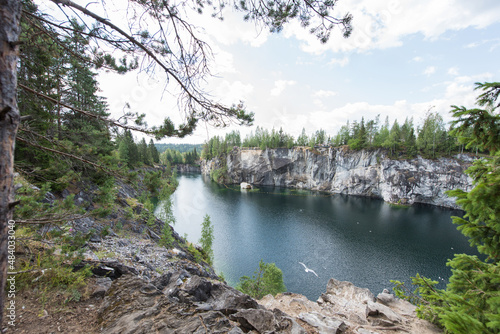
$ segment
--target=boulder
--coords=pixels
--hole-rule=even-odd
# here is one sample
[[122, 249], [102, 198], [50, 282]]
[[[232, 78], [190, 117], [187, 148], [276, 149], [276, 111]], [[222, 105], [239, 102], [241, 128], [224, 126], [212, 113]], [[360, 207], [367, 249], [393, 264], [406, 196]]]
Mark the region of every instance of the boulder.
[[252, 188], [251, 184], [250, 184], [246, 182], [242, 182], [240, 185], [241, 189], [252, 189]]
[[394, 312], [392, 309], [387, 306], [382, 304], [369, 301], [366, 306], [366, 318], [372, 325], [377, 326], [394, 326], [402, 322], [402, 317]]
[[377, 302], [387, 305], [388, 305], [394, 302], [395, 301], [395, 297], [392, 293], [391, 295], [387, 289], [383, 289], [385, 290], [381, 293], [377, 295]]
[[95, 286], [92, 293], [92, 297], [100, 298], [105, 296], [105, 293], [110, 289], [112, 282], [111, 278], [107, 277], [100, 277], [95, 279]]
[[325, 315], [314, 312], [309, 313], [303, 313], [299, 315], [299, 319], [307, 323], [311, 326], [316, 328], [320, 334], [325, 334], [329, 333], [334, 334], [339, 334], [344, 332], [348, 328], [344, 322], [344, 321], [329, 317], [326, 317]]
[[277, 326], [277, 322], [272, 312], [267, 310], [261, 309], [245, 309], [237, 312], [231, 315], [229, 319], [239, 322], [242, 328], [247, 331], [256, 330], [261, 333], [267, 332], [271, 330]]

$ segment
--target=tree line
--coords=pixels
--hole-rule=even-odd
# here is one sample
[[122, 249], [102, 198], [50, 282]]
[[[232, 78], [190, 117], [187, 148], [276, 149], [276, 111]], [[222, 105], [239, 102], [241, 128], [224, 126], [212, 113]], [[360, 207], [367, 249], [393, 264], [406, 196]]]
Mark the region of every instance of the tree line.
[[197, 163], [199, 159], [199, 155], [195, 146], [191, 151], [182, 152], [177, 150], [171, 149], [167, 149], [160, 154], [160, 162], [164, 165], [188, 164], [193, 165]]
[[347, 146], [353, 150], [382, 148], [387, 150], [391, 157], [414, 158], [419, 154], [427, 158], [436, 158], [442, 156], [448, 156], [454, 153], [467, 151], [477, 153], [482, 151], [478, 145], [466, 146], [458, 141], [452, 124], [447, 128], [440, 113], [428, 111], [421, 125], [415, 126], [413, 118], [406, 118], [402, 124], [396, 119], [391, 125], [388, 117], [381, 123], [379, 114], [375, 119], [367, 120], [363, 117], [358, 121], [348, 122], [341, 127], [335, 135], [329, 135], [322, 129], [308, 135], [304, 127], [301, 133], [296, 139], [291, 135], [284, 132], [281, 127], [277, 132], [274, 128], [270, 131], [259, 126], [242, 140], [239, 131], [232, 131], [223, 137], [215, 136], [203, 144], [202, 159], [210, 159], [229, 152], [235, 147], [245, 147], [250, 148], [257, 147], [261, 149], [272, 148], [290, 148], [297, 146], [315, 148], [323, 146], [330, 146], [334, 147]]
[[137, 143], [135, 142], [130, 130], [126, 130], [116, 138], [116, 143], [118, 150], [119, 157], [123, 163], [124, 163], [129, 167], [134, 167], [142, 164], [151, 166], [156, 163], [156, 164], [160, 163], [160, 156], [152, 139], [151, 138], [148, 145], [144, 137]]
[[155, 144], [157, 149], [160, 154], [169, 149], [173, 150], [178, 151], [181, 153], [189, 152], [194, 150], [196, 148], [197, 152], [201, 152], [202, 148], [202, 144], [183, 144], [161, 143], [157, 143]]

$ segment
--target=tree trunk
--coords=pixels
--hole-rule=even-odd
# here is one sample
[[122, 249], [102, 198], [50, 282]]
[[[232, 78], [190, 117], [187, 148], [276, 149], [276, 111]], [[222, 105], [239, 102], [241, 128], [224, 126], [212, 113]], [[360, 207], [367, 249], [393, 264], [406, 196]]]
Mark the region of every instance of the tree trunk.
[[16, 96], [17, 92], [17, 67], [19, 43], [21, 6], [21, 0], [0, 0], [0, 327], [3, 323], [4, 303], [8, 253], [8, 236], [7, 231], [8, 221], [12, 219], [13, 207], [9, 204], [14, 201], [13, 184], [14, 151], [15, 139], [20, 119]]

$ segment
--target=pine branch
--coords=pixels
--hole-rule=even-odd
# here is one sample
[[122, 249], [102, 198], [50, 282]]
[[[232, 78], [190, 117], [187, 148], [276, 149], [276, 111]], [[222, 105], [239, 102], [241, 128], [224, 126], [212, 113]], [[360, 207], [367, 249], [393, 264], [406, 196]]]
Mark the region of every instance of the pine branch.
[[104, 166], [98, 164], [91, 161], [78, 156], [49, 148], [33, 143], [19, 136], [15, 139], [33, 147], [39, 148], [39, 149], [50, 152], [54, 153], [74, 159], [85, 163], [94, 167], [101, 170], [110, 175], [119, 176], [121, 176], [112, 170]]
[[152, 130], [141, 128], [135, 126], [131, 126], [123, 124], [113, 119], [103, 117], [81, 109], [70, 106], [55, 99], [28, 87], [18, 82], [18, 86], [24, 90], [34, 94], [42, 98], [69, 109], [89, 117], [96, 119], [105, 123], [112, 126], [115, 126], [134, 131], [136, 131], [151, 135], [153, 135], [156, 133]]
[[[195, 85], [192, 81], [197, 75], [203, 72], [198, 68], [197, 70], [188, 72], [185, 78], [181, 77], [178, 70], [170, 67], [157, 56], [162, 51], [156, 51], [153, 47], [149, 47], [108, 20], [69, 0], [50, 0], [56, 4], [72, 8], [88, 16], [107, 27], [111, 29], [126, 39], [133, 45], [144, 52], [154, 63], [161, 67], [164, 72], [176, 82], [181, 89], [181, 93], [178, 99], [186, 99], [183, 103], [186, 114], [186, 124], [179, 127], [179, 130], [173, 130], [171, 122], [165, 125], [152, 134], [159, 136], [176, 136], [181, 137], [191, 133], [194, 129], [198, 119], [202, 119], [207, 122], [211, 122], [217, 126], [227, 126], [226, 120], [233, 121], [237, 120], [242, 124], [251, 124], [253, 120], [253, 114], [244, 112], [242, 104], [230, 107], [226, 107], [218, 103], [213, 102], [206, 98], [204, 93], [197, 89]], [[202, 53], [201, 61], [205, 64], [206, 58], [204, 51], [205, 43], [195, 37], [192, 32], [191, 25], [181, 19], [174, 13], [168, 16], [175, 26], [174, 20], [178, 20], [186, 30], [193, 40], [193, 45], [198, 46]], [[191, 62], [193, 61], [182, 56], [172, 63], [186, 66], [186, 61]], [[183, 45], [179, 32], [175, 31], [175, 37], [180, 44], [182, 55]], [[161, 24], [159, 18], [157, 23]], [[203, 68], [207, 68], [204, 64]], [[145, 130], [140, 130], [147, 133]]]
[[27, 11], [23, 10], [22, 12], [25, 14], [30, 16], [36, 19], [63, 30], [74, 32], [84, 35], [102, 40], [111, 43], [126, 43], [129, 41], [123, 40], [114, 40], [108, 39], [98, 35], [90, 33], [88, 33], [75, 29], [61, 25], [55, 23], [33, 14]]
[[115, 31], [124, 37], [128, 40], [134, 45], [141, 49], [156, 63], [169, 75], [177, 82], [184, 92], [185, 92], [189, 95], [190, 99], [193, 99], [196, 103], [205, 108], [214, 106], [208, 106], [206, 101], [201, 101], [190, 92], [191, 90], [184, 84], [183, 80], [176, 75], [173, 70], [169, 68], [148, 48], [145, 45], [129, 34], [108, 20], [90, 11], [86, 8], [75, 3], [69, 0], [50, 0], [58, 5], [61, 5], [73, 8], [92, 18]]

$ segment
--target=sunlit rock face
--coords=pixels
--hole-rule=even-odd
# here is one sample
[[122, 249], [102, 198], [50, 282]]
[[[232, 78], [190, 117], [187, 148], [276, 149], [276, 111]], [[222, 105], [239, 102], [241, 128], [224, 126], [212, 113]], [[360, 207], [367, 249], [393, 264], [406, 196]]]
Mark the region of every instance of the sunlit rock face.
[[310, 149], [303, 146], [291, 149], [280, 148], [263, 150], [257, 149], [244, 149], [236, 148], [225, 157], [201, 162], [202, 173], [208, 175], [212, 169], [227, 167], [225, 182], [236, 183], [247, 182], [255, 186], [264, 185], [315, 190], [345, 194], [366, 196], [380, 198], [387, 202], [403, 204], [423, 203], [452, 208], [457, 208], [454, 198], [449, 198], [444, 192], [453, 189], [461, 189], [467, 191], [472, 188], [472, 179], [463, 172], [470, 166], [470, 158], [463, 156], [452, 158], [443, 158], [432, 160], [419, 157], [407, 160], [390, 159], [383, 150], [369, 150], [353, 151], [343, 147]]

